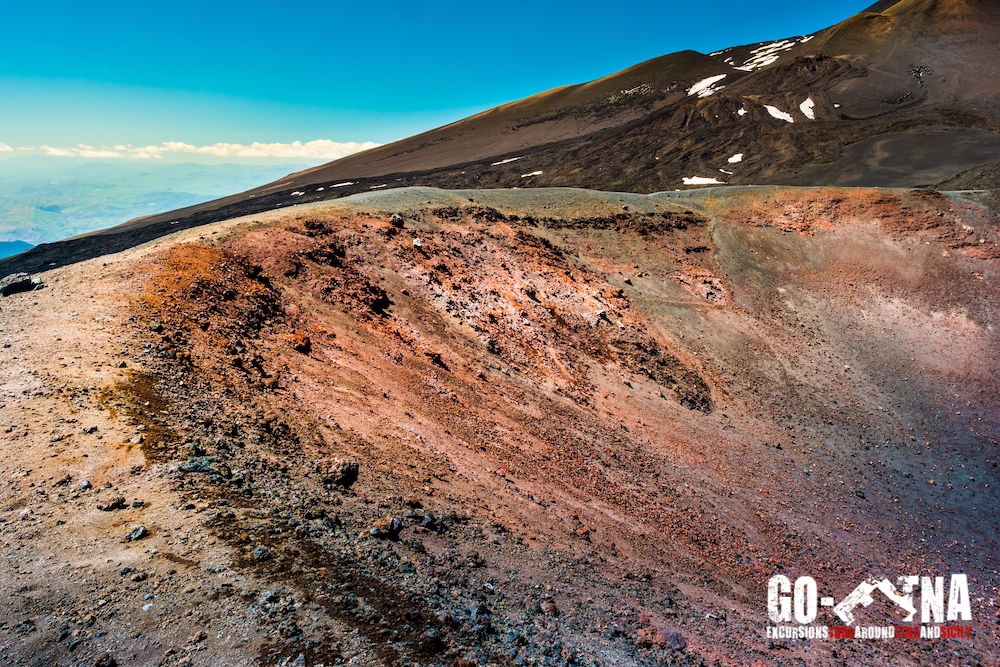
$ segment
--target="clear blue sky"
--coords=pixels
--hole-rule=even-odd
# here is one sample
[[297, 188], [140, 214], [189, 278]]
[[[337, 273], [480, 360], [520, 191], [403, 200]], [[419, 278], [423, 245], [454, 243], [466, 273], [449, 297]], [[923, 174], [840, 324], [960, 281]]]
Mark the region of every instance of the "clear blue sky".
[[556, 1], [458, 2], [284, 2], [188, 0], [163, 2], [102, 0], [0, 2], [0, 143], [11, 146], [144, 145], [176, 140], [196, 144], [306, 141], [316, 139], [387, 142], [547, 88], [594, 79], [659, 55], [687, 48], [707, 52], [730, 46], [814, 32], [864, 9], [874, 1], [742, 0], [627, 2]]

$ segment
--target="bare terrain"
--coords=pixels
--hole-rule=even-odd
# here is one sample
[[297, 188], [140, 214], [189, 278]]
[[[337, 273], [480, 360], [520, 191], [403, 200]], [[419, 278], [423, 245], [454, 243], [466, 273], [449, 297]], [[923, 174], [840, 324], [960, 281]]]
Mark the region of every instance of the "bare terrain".
[[[590, 83], [556, 89], [230, 197], [39, 247], [0, 261], [0, 277], [26, 270], [44, 285], [0, 299], [0, 468], [9, 481], [0, 504], [0, 663], [15, 665], [255, 665], [263, 666], [420, 665], [990, 666], [1000, 664], [997, 467], [1000, 432], [1000, 290], [999, 5], [988, 0], [887, 0], [823, 32], [708, 54], [674, 53]], [[823, 594], [842, 598], [865, 579], [968, 574], [972, 638], [909, 641], [768, 639], [767, 582], [775, 574], [816, 577]], [[859, 613], [865, 625], [900, 625], [902, 611], [882, 597]], [[816, 623], [841, 625], [827, 605]]]
[[[106, 654], [122, 665], [430, 664], [737, 665], [990, 665], [998, 660], [996, 501], [998, 242], [994, 194], [862, 189], [735, 188], [647, 196], [574, 190], [444, 191], [416, 188], [360, 196], [181, 231], [148, 245], [40, 274], [47, 287], [0, 300], [0, 426], [5, 432], [0, 468], [9, 479], [2, 510], [5, 603], [0, 610], [0, 652], [6, 665], [109, 664]], [[764, 637], [766, 580], [774, 573], [812, 574], [834, 590], [900, 572], [970, 574], [974, 609], [974, 639], [895, 643], [769, 641]], [[866, 611], [871, 623], [899, 621], [893, 608], [877, 605]]]

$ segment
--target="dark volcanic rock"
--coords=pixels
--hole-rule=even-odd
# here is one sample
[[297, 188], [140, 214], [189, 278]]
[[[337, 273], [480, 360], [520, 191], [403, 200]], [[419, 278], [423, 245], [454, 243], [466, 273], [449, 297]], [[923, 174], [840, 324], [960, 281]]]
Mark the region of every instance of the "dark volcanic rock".
[[137, 525], [132, 528], [129, 532], [126, 537], [126, 541], [136, 541], [148, 536], [149, 533], [145, 526]]
[[349, 488], [358, 480], [359, 466], [358, 461], [350, 461], [338, 462], [329, 470], [324, 478], [324, 483]]
[[189, 460], [178, 467], [181, 472], [192, 473], [203, 473], [210, 474], [216, 472], [215, 465], [217, 462], [217, 457], [213, 456], [195, 456], [188, 459]]
[[7, 276], [0, 280], [0, 294], [7, 296], [22, 292], [30, 291], [34, 288], [34, 284], [29, 274], [25, 273], [16, 273]]

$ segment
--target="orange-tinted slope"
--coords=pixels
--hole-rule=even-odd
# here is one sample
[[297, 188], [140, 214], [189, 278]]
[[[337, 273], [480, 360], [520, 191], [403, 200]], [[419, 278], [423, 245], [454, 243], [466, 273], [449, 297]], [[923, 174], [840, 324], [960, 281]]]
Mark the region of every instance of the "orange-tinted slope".
[[[865, 576], [968, 571], [983, 599], [996, 595], [996, 439], [1000, 433], [996, 388], [997, 225], [981, 203], [918, 192], [755, 189], [653, 198], [580, 195], [541, 211], [526, 195], [470, 191], [467, 199], [420, 190], [339, 209], [305, 211], [278, 223], [244, 226], [206, 247], [180, 244], [152, 258], [137, 316], [164, 326], [150, 336], [149, 361], [181, 430], [198, 435], [237, 477], [192, 483], [193, 492], [261, 508], [279, 508], [278, 521], [337, 515], [332, 536], [313, 526], [293, 541], [242, 523], [216, 530], [238, 549], [267, 542], [279, 564], [244, 564], [308, 590], [335, 613], [337, 595], [322, 568], [350, 577], [342, 543], [375, 544], [402, 517], [400, 543], [387, 543], [392, 559], [370, 564], [386, 588], [373, 604], [380, 621], [360, 631], [377, 634], [408, 608], [442, 634], [445, 649], [501, 658], [510, 632], [525, 638], [521, 657], [542, 655], [558, 644], [583, 661], [649, 665], [661, 660], [775, 664], [798, 655], [815, 664], [890, 658], [905, 664], [939, 664], [954, 647], [985, 663], [998, 654], [987, 607], [977, 612], [975, 643], [922, 645], [916, 656], [900, 656], [892, 647], [768, 642], [762, 636], [765, 582], [772, 573], [813, 574], [840, 597]], [[500, 634], [476, 634], [462, 607], [482, 597]], [[688, 648], [648, 647], [649, 626], [679, 630]], [[343, 460], [359, 461], [360, 477], [348, 495], [335, 491]], [[417, 627], [397, 651], [439, 651]], [[870, 624], [899, 621], [889, 606], [867, 611]], [[482, 581], [504, 588], [504, 596], [482, 594]], [[435, 612], [439, 607], [464, 617], [457, 624]], [[161, 455], [185, 460], [186, 451], [167, 448]]]

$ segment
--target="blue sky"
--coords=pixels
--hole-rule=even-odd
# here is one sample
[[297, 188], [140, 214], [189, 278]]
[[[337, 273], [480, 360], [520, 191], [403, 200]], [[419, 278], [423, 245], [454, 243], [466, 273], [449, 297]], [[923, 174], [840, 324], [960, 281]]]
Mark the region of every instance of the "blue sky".
[[6, 146], [99, 151], [117, 146], [138, 147], [178, 141], [193, 148], [218, 144], [281, 144], [325, 140], [328, 144], [314, 146], [319, 156], [333, 142], [384, 143], [452, 121], [490, 107], [560, 85], [589, 81], [659, 55], [684, 49], [708, 52], [729, 46], [815, 32], [867, 7], [872, 0], [819, 3], [800, 0], [685, 2], [510, 1], [502, 3], [456, 2], [258, 2], [90, 0], [0, 3], [0, 143]]

